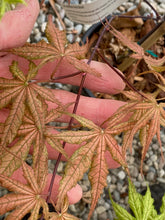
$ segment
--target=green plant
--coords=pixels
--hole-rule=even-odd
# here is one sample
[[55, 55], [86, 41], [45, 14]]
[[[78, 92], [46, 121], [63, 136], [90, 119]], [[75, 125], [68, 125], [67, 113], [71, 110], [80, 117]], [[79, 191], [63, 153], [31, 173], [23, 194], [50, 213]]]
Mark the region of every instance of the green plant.
[[126, 220], [124, 219], [133, 220], [153, 220], [151, 219], [157, 220], [161, 220], [165, 219], [165, 195], [163, 196], [162, 201], [162, 205], [160, 209], [161, 214], [159, 216], [156, 211], [153, 204], [154, 200], [151, 196], [151, 193], [149, 187], [147, 187], [147, 190], [144, 196], [137, 192], [132, 182], [128, 178], [129, 186], [129, 196], [128, 203], [134, 215], [135, 216], [132, 215], [123, 208], [113, 201], [110, 191], [109, 190], [109, 195], [115, 212], [117, 217], [116, 220]]
[[[31, 212], [31, 219], [38, 219], [40, 207], [44, 208], [42, 218], [49, 219], [76, 219], [76, 217], [71, 217], [67, 212], [68, 205], [67, 192], [76, 185], [77, 181], [81, 179], [84, 173], [89, 170], [89, 177], [92, 188], [92, 199], [91, 208], [88, 219], [90, 218], [102, 191], [106, 184], [106, 178], [108, 171], [108, 167], [105, 155], [108, 151], [113, 159], [123, 166], [129, 175], [129, 170], [127, 165], [126, 154], [127, 149], [131, 149], [134, 135], [139, 132], [140, 139], [142, 146], [141, 171], [144, 158], [154, 135], [156, 134], [161, 148], [160, 131], [160, 126], [165, 126], [165, 115], [164, 111], [165, 103], [157, 103], [157, 97], [161, 89], [165, 89], [165, 78], [159, 73], [165, 68], [161, 65], [165, 62], [165, 57], [157, 60], [147, 56], [142, 48], [135, 43], [131, 42], [113, 28], [109, 30], [137, 54], [132, 54], [135, 59], [144, 59], [148, 66], [150, 73], [153, 73], [158, 79], [157, 88], [154, 92], [149, 94], [142, 91], [138, 91], [127, 79], [123, 74], [114, 68], [99, 54], [115, 73], [119, 75], [122, 79], [129, 87], [129, 91], [118, 91], [127, 97], [127, 103], [122, 103], [122, 106], [114, 114], [104, 121], [98, 126], [91, 120], [76, 114], [80, 99], [80, 95], [84, 84], [87, 73], [93, 76], [93, 81], [102, 76], [98, 71], [88, 65], [92, 59], [92, 55], [87, 64], [80, 60], [84, 58], [89, 46], [87, 44], [81, 47], [76, 43], [71, 45], [67, 43], [65, 32], [57, 29], [53, 24], [49, 15], [46, 31], [46, 35], [49, 43], [42, 41], [36, 44], [31, 44], [27, 43], [21, 47], [6, 50], [4, 51], [26, 58], [29, 63], [28, 71], [24, 73], [19, 66], [18, 61], [13, 61], [9, 68], [12, 75], [12, 79], [0, 78], [0, 108], [9, 110], [5, 122], [0, 124], [1, 138], [0, 149], [1, 147], [0, 158], [0, 184], [14, 193], [0, 197], [0, 214], [4, 214], [8, 211], [15, 209], [6, 219], [20, 219], [29, 212]], [[81, 75], [80, 88], [71, 114], [68, 109], [73, 103], [64, 104], [56, 98], [54, 93], [50, 90], [38, 85], [37, 77], [41, 68], [48, 63], [56, 60], [56, 65], [52, 67], [52, 72], [48, 73], [49, 77], [49, 82], [54, 82], [60, 79]], [[50, 214], [48, 210], [47, 204], [50, 200], [52, 185], [50, 187], [47, 198], [43, 195], [47, 177], [48, 169], [47, 165], [48, 161], [48, 155], [47, 148], [48, 144], [54, 149], [60, 152], [55, 167], [52, 184], [56, 175], [56, 172], [62, 153], [68, 161], [60, 185], [57, 202], [55, 206], [57, 213]], [[78, 70], [73, 74], [56, 77], [56, 72], [59, 70], [60, 64], [64, 61], [72, 65]], [[58, 128], [50, 126], [49, 122], [57, 121], [66, 116], [70, 116], [70, 120], [67, 127], [61, 128], [59, 133]], [[10, 176], [21, 167], [27, 183], [23, 184], [18, 181], [14, 181]], [[78, 144], [79, 148], [69, 158], [64, 148], [67, 143], [74, 144]], [[31, 145], [33, 145], [33, 161], [32, 166], [28, 166], [25, 162], [30, 150]], [[123, 133], [123, 144], [120, 148], [114, 136]], [[107, 25], [100, 37], [99, 41], [109, 26]], [[97, 50], [98, 42], [95, 47], [94, 54]], [[50, 111], [49, 107], [50, 103], [53, 107]], [[85, 130], [81, 130], [84, 126]]]

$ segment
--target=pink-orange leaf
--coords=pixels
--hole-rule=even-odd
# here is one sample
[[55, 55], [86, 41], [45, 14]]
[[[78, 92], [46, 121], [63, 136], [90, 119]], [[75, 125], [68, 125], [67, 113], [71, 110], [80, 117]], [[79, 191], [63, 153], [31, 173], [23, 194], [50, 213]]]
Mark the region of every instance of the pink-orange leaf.
[[105, 151], [108, 150], [111, 154], [113, 158], [117, 160], [120, 164], [126, 168], [127, 166], [125, 159], [122, 155], [120, 148], [117, 144], [113, 136], [114, 132], [113, 130], [113, 126], [110, 126], [104, 129], [96, 125], [91, 121], [80, 116], [67, 113], [69, 115], [73, 117], [85, 127], [92, 130], [88, 131], [68, 131], [64, 132], [54, 135], [55, 138], [65, 141], [69, 143], [77, 143], [82, 144], [78, 150], [76, 150], [69, 160], [66, 166], [65, 173], [61, 181], [57, 204], [57, 210], [59, 209], [62, 202], [66, 195], [68, 190], [75, 186], [77, 182], [81, 179], [84, 173], [89, 169], [89, 177], [91, 182], [92, 188], [92, 202], [89, 219], [94, 209], [98, 199], [103, 189], [106, 185], [107, 168], [105, 156]]
[[37, 68], [39, 68], [49, 61], [52, 61], [57, 60], [57, 66], [54, 67], [54, 70], [51, 76], [52, 78], [55, 72], [58, 67], [58, 66], [64, 58], [77, 69], [82, 72], [86, 72], [96, 76], [98, 77], [102, 75], [96, 70], [80, 60], [81, 59], [85, 58], [85, 56], [88, 50], [88, 44], [81, 46], [78, 43], [70, 44], [67, 42], [66, 35], [65, 31], [61, 31], [57, 28], [55, 26], [52, 21], [52, 17], [48, 15], [48, 22], [45, 33], [49, 43], [47, 43], [43, 40], [36, 44], [34, 44], [26, 43], [24, 46], [7, 50], [10, 52], [28, 59], [28, 60], [43, 59], [40, 63]]
[[45, 216], [48, 216], [48, 210], [46, 202], [43, 200], [42, 196], [42, 192], [46, 182], [46, 178], [43, 179], [44, 185], [42, 182], [42, 188], [41, 186], [37, 184], [37, 182], [35, 178], [34, 172], [31, 167], [30, 167], [25, 163], [22, 164], [24, 176], [27, 181], [27, 184], [23, 184], [18, 181], [12, 179], [1, 174], [0, 177], [0, 181], [1, 185], [11, 191], [13, 191], [13, 193], [8, 194], [0, 198], [0, 208], [1, 206], [0, 213], [1, 215], [5, 213], [14, 209], [14, 211], [9, 214], [7, 218], [8, 219], [17, 220], [21, 220], [28, 212], [32, 212], [33, 220], [37, 220], [39, 216], [39, 211], [40, 207], [44, 207], [43, 212]]

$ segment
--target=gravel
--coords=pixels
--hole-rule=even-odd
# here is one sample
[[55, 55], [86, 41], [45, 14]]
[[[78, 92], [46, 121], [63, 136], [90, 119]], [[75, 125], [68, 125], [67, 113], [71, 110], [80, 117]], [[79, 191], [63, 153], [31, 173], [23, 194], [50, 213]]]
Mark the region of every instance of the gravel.
[[[164, 164], [161, 160], [160, 148], [157, 142], [156, 137], [154, 137], [146, 156], [143, 167], [144, 175], [143, 179], [139, 171], [140, 165], [140, 144], [137, 138], [134, 139], [133, 144], [133, 148], [132, 155], [127, 154], [127, 158], [129, 163], [130, 173], [133, 182], [138, 192], [141, 192], [146, 186], [148, 182], [150, 186], [151, 185], [165, 183], [165, 168]], [[107, 186], [104, 190], [93, 214], [91, 220], [106, 220], [108, 219], [113, 220], [115, 216], [108, 193], [109, 189], [114, 200], [124, 207], [128, 209], [128, 185], [127, 176], [121, 167], [113, 170], [109, 170], [109, 173], [107, 177]], [[51, 7], [48, 0], [44, 2], [46, 6], [46, 11], [44, 12], [41, 10], [37, 20], [32, 31], [31, 35], [28, 40], [28, 42], [37, 42], [42, 39], [46, 40], [44, 32], [46, 26], [47, 20], [47, 13], [53, 14], [54, 23], [61, 31], [63, 28]], [[91, 25], [84, 25], [75, 23], [67, 18], [64, 11], [60, 5], [66, 1], [62, 0], [56, 0], [55, 6], [61, 17], [66, 27], [67, 37], [68, 41], [72, 43], [76, 41], [80, 42], [81, 37], [90, 26]], [[84, 195], [80, 202], [76, 204], [69, 207], [69, 211], [76, 216], [82, 220], [86, 220], [89, 212], [90, 204], [90, 182], [86, 173], [83, 178], [79, 183], [82, 187]], [[134, 7], [139, 1], [135, 0], [130, 0], [122, 4], [115, 12], [122, 13]], [[149, 2], [155, 7], [159, 14], [163, 15], [165, 12], [165, 0], [150, 0]], [[68, 85], [69, 86], [58, 83], [54, 84], [50, 84], [51, 88], [65, 89], [71, 92], [72, 86]], [[162, 145], [162, 149], [165, 153], [165, 130], [163, 127], [161, 131]], [[146, 3], [142, 2], [142, 9], [141, 13], [144, 14], [151, 11], [151, 10]], [[70, 0], [71, 4], [77, 4], [87, 2], [90, 0]], [[58, 170], [59, 174], [63, 172], [64, 167], [65, 163], [61, 162]], [[54, 165], [54, 161], [49, 161], [49, 171], [52, 172]], [[7, 191], [1, 187], [0, 196], [4, 195]], [[121, 138], [118, 138], [120, 143]], [[1, 216], [0, 219], [4, 219]]]

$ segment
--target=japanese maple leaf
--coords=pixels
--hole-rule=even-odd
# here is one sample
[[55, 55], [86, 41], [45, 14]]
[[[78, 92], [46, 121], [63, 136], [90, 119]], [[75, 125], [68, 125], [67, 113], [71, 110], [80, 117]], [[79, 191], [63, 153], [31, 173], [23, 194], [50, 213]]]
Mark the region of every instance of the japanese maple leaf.
[[147, 190], [144, 196], [143, 196], [139, 193], [137, 193], [135, 187], [131, 182], [128, 178], [129, 182], [129, 196], [128, 203], [132, 212], [135, 215], [133, 216], [126, 210], [113, 201], [111, 194], [110, 193], [110, 197], [116, 216], [117, 216], [116, 220], [152, 220], [150, 219], [159, 220], [164, 220], [165, 218], [165, 195], [163, 196], [162, 201], [162, 205], [160, 209], [160, 213], [162, 213], [158, 215], [156, 209], [155, 211], [154, 203], [154, 199], [152, 198], [150, 190], [148, 186], [147, 185]]
[[159, 103], [159, 105], [154, 97], [154, 94], [145, 94], [143, 95], [147, 98], [140, 98], [139, 95], [134, 92], [130, 91], [128, 92], [123, 92], [128, 98], [132, 99], [130, 103], [124, 106], [123, 108], [119, 109], [118, 116], [118, 117], [122, 116], [127, 116], [128, 120], [134, 124], [131, 128], [129, 131], [129, 129], [125, 132], [123, 140], [123, 148], [122, 146], [123, 155], [125, 155], [126, 149], [132, 147], [133, 138], [135, 134], [139, 131], [139, 135], [141, 143], [143, 147], [142, 151], [141, 166], [141, 173], [142, 171], [142, 167], [145, 156], [154, 135], [157, 135], [157, 138], [161, 149], [160, 129], [160, 125], [165, 126], [165, 110], [164, 112], [165, 103]]
[[131, 49], [131, 50], [135, 52], [135, 54], [132, 54], [131, 57], [135, 59], [144, 59], [150, 69], [153, 69], [158, 67], [159, 68], [165, 61], [165, 56], [160, 59], [154, 59], [150, 56], [145, 55], [145, 52], [143, 48], [136, 43], [129, 40], [128, 39], [127, 37], [122, 34], [113, 27], [110, 24], [110, 28], [109, 31], [125, 45]]
[[[22, 160], [26, 160], [27, 157], [29, 153], [30, 148], [33, 143], [33, 168], [37, 169], [38, 163], [40, 163], [39, 170], [41, 166], [43, 166], [45, 162], [46, 163], [48, 159], [48, 155], [46, 145], [48, 144], [54, 149], [62, 154], [68, 159], [68, 157], [65, 151], [62, 146], [62, 143], [56, 139], [51, 136], [51, 130], [46, 125], [43, 134], [43, 136], [41, 136], [40, 132], [36, 126], [33, 118], [29, 111], [26, 109], [21, 126], [20, 127], [17, 132], [17, 142], [11, 146], [8, 150], [9, 151], [4, 151], [0, 159], [1, 164], [0, 169], [0, 173], [9, 176], [17, 169], [22, 165]], [[47, 106], [44, 102], [44, 104], [45, 124], [46, 124], [57, 119], [62, 114], [58, 111], [62, 109], [67, 109], [64, 107], [62, 108], [61, 106], [56, 108], [49, 111], [47, 111]]]
[[42, 193], [45, 187], [45, 186], [47, 179], [47, 168], [41, 168], [42, 172], [42, 176], [39, 181], [37, 181], [38, 173], [34, 173], [36, 172], [29, 166], [24, 162], [22, 164], [23, 173], [25, 178], [27, 182], [28, 183], [24, 184], [18, 181], [5, 176], [5, 175], [0, 174], [0, 181], [1, 185], [9, 190], [13, 192], [4, 196], [0, 198], [0, 214], [2, 215], [14, 209], [14, 211], [9, 214], [6, 219], [9, 220], [22, 220], [22, 219], [27, 213], [31, 213], [31, 215], [29, 219], [37, 220], [39, 216], [39, 211], [41, 207], [43, 208], [43, 212], [45, 219], [48, 219], [48, 207], [46, 202], [42, 197]]
[[29, 73], [25, 76], [23, 72], [19, 69], [17, 61], [13, 61], [11, 67], [10, 65], [10, 70], [13, 75], [14, 79], [0, 78], [0, 90], [1, 88], [0, 97], [0, 109], [7, 107], [11, 110], [4, 124], [4, 128], [3, 133], [1, 139], [1, 148], [3, 145], [3, 148], [8, 144], [12, 142], [16, 135], [19, 128], [22, 123], [23, 116], [26, 108], [28, 108], [32, 116], [36, 126], [42, 137], [45, 127], [45, 123], [44, 118], [43, 107], [42, 109], [40, 98], [42, 98], [46, 100], [60, 105], [60, 103], [54, 96], [50, 89], [44, 88], [34, 83], [29, 81], [34, 78], [37, 74], [36, 65], [32, 61], [29, 65]]
[[57, 204], [57, 211], [59, 208], [61, 203], [65, 197], [68, 190], [75, 186], [77, 182], [82, 178], [84, 173], [90, 168], [89, 174], [89, 178], [92, 186], [91, 195], [92, 193], [92, 199], [91, 208], [88, 219], [89, 219], [96, 205], [97, 201], [101, 194], [103, 189], [106, 185], [106, 178], [108, 173], [108, 169], [105, 157], [106, 150], [108, 150], [114, 159], [124, 167], [127, 168], [127, 164], [124, 157], [122, 155], [120, 148], [117, 143], [113, 135], [121, 130], [125, 130], [125, 124], [119, 128], [115, 129], [115, 123], [116, 125], [115, 119], [105, 130], [95, 124], [91, 121], [80, 116], [76, 115], [68, 114], [73, 117], [85, 127], [89, 128], [91, 131], [66, 131], [56, 135], [54, 137], [69, 143], [76, 144], [82, 144], [78, 150], [74, 152], [74, 153], [71, 157], [67, 163], [65, 171], [65, 175], [63, 177], [61, 181], [60, 187]]
[[96, 76], [101, 76], [101, 74], [94, 69], [90, 67], [89, 66], [89, 65], [79, 60], [85, 58], [85, 56], [88, 50], [88, 44], [81, 46], [77, 42], [73, 44], [69, 44], [67, 41], [66, 35], [65, 31], [61, 31], [57, 28], [55, 26], [52, 21], [52, 18], [49, 14], [48, 18], [48, 22], [45, 33], [49, 43], [47, 43], [43, 40], [42, 39], [39, 43], [35, 44], [26, 43], [24, 46], [12, 49], [6, 50], [8, 51], [20, 56], [21, 56], [30, 60], [33, 60], [42, 59], [41, 63], [38, 65], [38, 69], [39, 68], [47, 62], [56, 60], [58, 61], [56, 66], [51, 76], [52, 78], [60, 63], [64, 58], [77, 69], [82, 72], [86, 72], [92, 74]]

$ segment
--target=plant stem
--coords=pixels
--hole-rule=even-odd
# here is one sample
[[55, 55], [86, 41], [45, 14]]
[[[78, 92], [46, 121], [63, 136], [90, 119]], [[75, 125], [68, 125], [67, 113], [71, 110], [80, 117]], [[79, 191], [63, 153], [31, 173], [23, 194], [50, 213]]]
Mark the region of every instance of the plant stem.
[[154, 7], [146, 0], [143, 1], [146, 2], [155, 13], [157, 17], [158, 21], [160, 18], [160, 16]]
[[[52, 176], [52, 177], [49, 188], [48, 193], [48, 197], [47, 195], [46, 202], [48, 203], [51, 196], [53, 185], [57, 171], [58, 166], [61, 160], [62, 155], [63, 154], [59, 153], [57, 160], [55, 164], [54, 170]], [[82, 73], [81, 81], [80, 84], [78, 93], [76, 99], [74, 107], [72, 113], [75, 114], [77, 110], [80, 99], [81, 94], [86, 77], [87, 73]], [[96, 52], [97, 49], [101, 40], [101, 39], [103, 36], [108, 26], [108, 23], [104, 28], [98, 39], [98, 40], [90, 57], [87, 63], [89, 65], [92, 60], [93, 57]], [[72, 117], [69, 122], [68, 129], [69, 130], [71, 129], [73, 120], [73, 117]], [[63, 142], [63, 149], [65, 146], [66, 142]], [[113, 18], [112, 17], [109, 21], [109, 23], [111, 22]], [[43, 219], [43, 215], [41, 218], [41, 220]]]
[[127, 85], [130, 89], [136, 92], [141, 96], [144, 98], [147, 98], [141, 93], [128, 81], [123, 74], [122, 75], [120, 71], [119, 71], [111, 65], [99, 51], [98, 49], [97, 52], [98, 54], [106, 64], [117, 73], [117, 76], [118, 74]]

